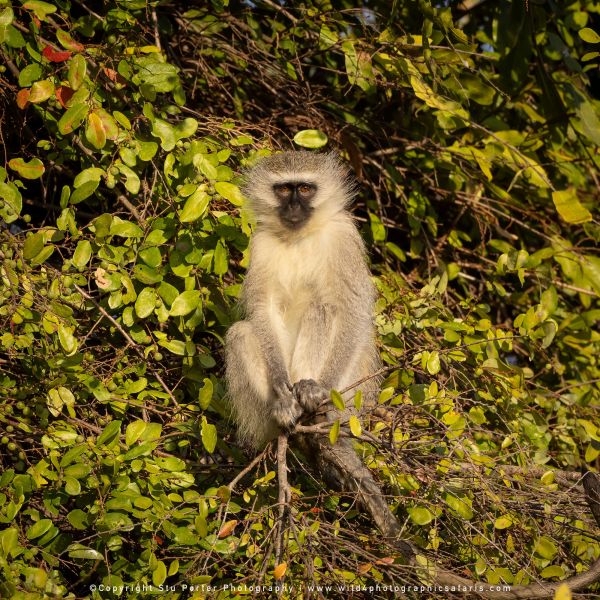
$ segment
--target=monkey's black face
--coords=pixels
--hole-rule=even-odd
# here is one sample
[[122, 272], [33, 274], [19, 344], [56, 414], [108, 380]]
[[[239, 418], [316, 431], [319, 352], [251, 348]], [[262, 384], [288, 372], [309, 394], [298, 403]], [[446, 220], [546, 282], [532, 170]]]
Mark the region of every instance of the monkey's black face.
[[273, 186], [274, 193], [279, 202], [278, 213], [283, 224], [290, 229], [299, 229], [308, 221], [314, 208], [311, 203], [317, 191], [317, 185], [307, 182], [290, 181], [277, 184]]

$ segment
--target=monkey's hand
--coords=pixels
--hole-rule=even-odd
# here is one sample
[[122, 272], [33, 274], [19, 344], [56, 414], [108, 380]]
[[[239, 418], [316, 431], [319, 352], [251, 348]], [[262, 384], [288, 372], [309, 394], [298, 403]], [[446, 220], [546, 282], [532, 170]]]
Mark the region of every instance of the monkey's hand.
[[273, 383], [273, 388], [276, 397], [273, 405], [272, 414], [273, 418], [282, 429], [287, 430], [291, 430], [295, 425], [297, 420], [301, 415], [303, 411], [293, 393], [293, 389], [287, 378], [281, 377], [276, 379]]
[[308, 413], [315, 412], [320, 405], [329, 397], [329, 392], [315, 381], [311, 379], [303, 379], [294, 384], [293, 389], [293, 395], [304, 411]]

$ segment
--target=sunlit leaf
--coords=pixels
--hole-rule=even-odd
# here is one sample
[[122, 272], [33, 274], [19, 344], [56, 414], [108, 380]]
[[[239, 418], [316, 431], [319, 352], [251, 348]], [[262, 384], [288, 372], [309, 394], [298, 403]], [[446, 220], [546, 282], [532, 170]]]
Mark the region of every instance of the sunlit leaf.
[[311, 129], [303, 130], [296, 133], [293, 139], [295, 143], [302, 147], [314, 149], [320, 148], [326, 145], [328, 141], [328, 138], [326, 134], [319, 130]]
[[42, 176], [45, 171], [45, 167], [41, 160], [34, 158], [27, 162], [21, 158], [17, 158], [9, 160], [8, 166], [12, 169], [18, 172], [20, 176], [26, 179], [36, 179]]

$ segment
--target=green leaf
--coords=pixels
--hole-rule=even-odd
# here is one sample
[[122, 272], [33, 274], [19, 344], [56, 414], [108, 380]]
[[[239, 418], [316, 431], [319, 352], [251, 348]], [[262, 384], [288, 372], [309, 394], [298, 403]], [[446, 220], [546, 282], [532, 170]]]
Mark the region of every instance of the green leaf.
[[17, 528], [11, 527], [0, 532], [0, 548], [6, 558], [14, 556], [19, 552], [20, 546], [18, 541], [19, 531]]
[[464, 519], [469, 520], [473, 518], [474, 514], [472, 508], [472, 503], [470, 499], [465, 496], [459, 497], [451, 493], [447, 493], [444, 497], [445, 502], [447, 503], [449, 507], [455, 511], [458, 515]]
[[122, 421], [118, 420], [114, 420], [109, 423], [104, 429], [97, 439], [96, 442], [97, 445], [108, 445], [117, 438], [120, 432]]
[[63, 135], [69, 134], [76, 130], [82, 123], [88, 114], [89, 106], [85, 103], [77, 103], [73, 105], [63, 114], [58, 123], [58, 130]]
[[382, 389], [379, 395], [378, 400], [378, 404], [382, 404], [386, 402], [391, 399], [395, 395], [395, 391], [394, 387], [387, 387]]
[[384, 242], [386, 238], [386, 231], [385, 227], [378, 216], [373, 213], [369, 212], [369, 216], [372, 236], [375, 242]]
[[37, 104], [44, 102], [54, 94], [54, 85], [52, 81], [48, 79], [43, 80], [34, 82], [32, 86], [29, 94], [28, 101], [32, 103]]
[[88, 142], [96, 149], [102, 149], [106, 144], [107, 139], [101, 119], [95, 112], [91, 112], [88, 116], [87, 125], [85, 131], [85, 136]]
[[78, 90], [83, 82], [85, 78], [87, 70], [87, 66], [85, 58], [80, 54], [76, 54], [69, 60], [68, 77], [69, 85], [74, 90]]
[[345, 410], [345, 405], [341, 395], [337, 390], [332, 389], [330, 393], [330, 397], [333, 404], [338, 410], [343, 411]]
[[70, 50], [74, 52], [79, 52], [85, 50], [84, 46], [75, 40], [73, 38], [69, 33], [60, 29], [56, 31], [56, 35], [57, 39], [63, 48]]
[[176, 297], [172, 304], [169, 314], [172, 316], [184, 316], [196, 309], [200, 302], [200, 297], [201, 295], [199, 290], [189, 290], [183, 292]]
[[553, 540], [546, 536], [542, 536], [536, 540], [534, 548], [534, 552], [540, 557], [545, 559], [550, 560], [556, 556], [558, 550]]
[[42, 70], [41, 66], [37, 63], [32, 63], [23, 68], [20, 73], [18, 79], [19, 85], [22, 87], [30, 87], [32, 83], [39, 80], [42, 76]]
[[542, 347], [545, 348], [549, 347], [554, 339], [555, 336], [558, 331], [558, 325], [553, 319], [549, 319], [541, 325], [540, 330], [543, 336], [542, 339]]
[[139, 255], [146, 265], [153, 268], [157, 268], [161, 266], [162, 262], [162, 255], [160, 249], [157, 247], [151, 247], [144, 250], [140, 251]]
[[139, 177], [130, 167], [118, 161], [116, 166], [121, 174], [125, 176], [125, 188], [132, 194], [136, 194], [139, 192], [141, 184]]
[[23, 257], [26, 259], [31, 260], [41, 252], [44, 246], [44, 232], [40, 231], [41, 232], [34, 233], [27, 236], [23, 245]]
[[182, 210], [179, 216], [181, 222], [193, 222], [204, 216], [206, 210], [210, 199], [209, 195], [203, 190], [197, 189], [186, 201]]
[[80, 509], [74, 509], [67, 514], [67, 519], [72, 526], [76, 529], [81, 530], [86, 530], [89, 526], [89, 514]]
[[201, 433], [201, 437], [203, 445], [207, 452], [212, 453], [215, 449], [218, 437], [217, 436], [217, 431], [216, 427], [212, 424], [208, 423], [205, 417], [202, 418]]
[[584, 41], [588, 43], [600, 43], [600, 36], [597, 32], [590, 28], [585, 27], [578, 31], [579, 37]]
[[165, 151], [169, 151], [173, 150], [177, 142], [182, 139], [190, 136], [194, 134], [198, 126], [198, 122], [192, 118], [187, 118], [177, 125], [174, 126], [163, 120], [155, 117], [152, 121], [152, 134], [161, 139], [161, 146]]
[[102, 108], [96, 108], [93, 112], [100, 120], [105, 133], [108, 139], [114, 140], [118, 137], [119, 133], [119, 128], [113, 116], [104, 109]]
[[90, 167], [83, 170], [77, 174], [73, 181], [73, 188], [80, 188], [83, 184], [91, 181], [98, 182], [100, 181], [102, 177], [106, 175], [106, 172], [102, 169], [98, 167]]
[[356, 415], [351, 415], [349, 419], [349, 426], [352, 433], [355, 437], [360, 437], [362, 433], [362, 427], [360, 421]]
[[363, 393], [360, 389], [356, 391], [356, 392], [353, 399], [354, 406], [357, 411], [361, 409], [363, 404]]
[[209, 407], [212, 399], [213, 393], [213, 385], [212, 380], [208, 378], [204, 378], [202, 387], [199, 391], [199, 402], [201, 409], [205, 410]]
[[560, 566], [556, 565], [552, 565], [543, 569], [540, 573], [540, 577], [545, 578], [553, 578], [551, 577], [563, 578], [565, 575], [565, 570]]
[[244, 202], [244, 199], [238, 186], [232, 183], [228, 182], [217, 182], [215, 185], [215, 191], [236, 206], [242, 206]]
[[426, 365], [428, 372], [433, 375], [437, 374], [440, 370], [440, 361], [439, 352], [435, 351], [429, 354]]
[[139, 145], [139, 152], [138, 157], [143, 161], [148, 161], [152, 159], [155, 155], [158, 150], [158, 145], [156, 142], [148, 141], [138, 141]]
[[96, 550], [85, 546], [81, 544], [77, 543], [73, 543], [67, 547], [69, 557], [75, 559], [103, 560], [104, 556]]
[[600, 146], [600, 120], [595, 109], [590, 102], [586, 101], [580, 103], [577, 109], [577, 112], [581, 122], [582, 131], [590, 141], [592, 141], [595, 145]]
[[320, 148], [326, 145], [328, 141], [328, 138], [326, 134], [319, 130], [313, 129], [299, 131], [294, 137], [293, 140], [297, 145], [307, 148], [315, 149]]
[[557, 210], [562, 219], [568, 223], [577, 224], [592, 220], [592, 215], [579, 201], [575, 188], [571, 188], [561, 191], [556, 191], [552, 192], [552, 199]]
[[157, 118], [152, 121], [152, 134], [161, 140], [161, 147], [166, 151], [170, 151], [174, 148], [177, 141], [175, 135], [175, 131], [173, 126], [167, 122]]
[[50, 530], [53, 524], [50, 519], [41, 519], [32, 525], [27, 531], [26, 535], [27, 539], [32, 540], [40, 537]]
[[157, 294], [154, 288], [146, 287], [139, 293], [135, 303], [135, 311], [138, 317], [144, 319], [153, 313], [156, 306], [156, 302], [158, 298]]
[[152, 581], [154, 585], [158, 587], [163, 584], [167, 576], [167, 570], [164, 562], [159, 560], [157, 563], [156, 567], [153, 571], [152, 576]]
[[27, 162], [22, 158], [15, 158], [8, 161], [8, 166], [12, 169], [18, 172], [20, 176], [26, 179], [36, 179], [42, 176], [45, 171], [45, 168], [41, 160], [34, 158]]
[[77, 244], [72, 260], [73, 265], [78, 268], [82, 268], [86, 266], [90, 259], [92, 254], [92, 247], [90, 241], [86, 240], [82, 240]]
[[155, 449], [157, 445], [157, 441], [148, 441], [142, 443], [138, 445], [133, 446], [129, 451], [127, 451], [123, 457], [123, 460], [129, 461], [141, 456], [145, 455], [149, 455]]
[[73, 407], [75, 404], [75, 397], [71, 391], [63, 386], [58, 386], [60, 387], [50, 389], [48, 392], [47, 405], [49, 411], [53, 416], [58, 417], [62, 411], [63, 407], [66, 405], [69, 409], [69, 413], [73, 415]]
[[30, 10], [42, 21], [45, 21], [48, 14], [51, 14], [57, 11], [57, 7], [52, 4], [39, 0], [29, 0], [23, 4], [23, 8]]
[[95, 192], [99, 185], [99, 180], [92, 180], [83, 183], [73, 191], [69, 198], [69, 203], [73, 204], [77, 204], [81, 202], [89, 197]]
[[514, 522], [511, 516], [503, 516], [498, 518], [497, 518], [494, 523], [494, 527], [497, 529], [504, 529], [508, 528], [512, 526]]
[[121, 218], [114, 216], [110, 228], [110, 236], [118, 236], [126, 238], [139, 238], [143, 236], [143, 230], [136, 224], [132, 222], [123, 220]]
[[60, 323], [58, 326], [58, 333], [60, 344], [63, 349], [68, 356], [74, 355], [77, 350], [78, 346], [77, 340], [73, 334], [73, 328]]
[[228, 269], [228, 253], [227, 246], [219, 239], [215, 248], [214, 252], [213, 269], [215, 274], [220, 275], [227, 273]]
[[218, 172], [216, 168], [204, 154], [198, 151], [193, 157], [193, 164], [207, 179], [211, 180], [215, 180], [218, 176]]
[[339, 37], [337, 33], [329, 28], [327, 25], [323, 24], [321, 27], [319, 34], [319, 47], [321, 50], [325, 50], [336, 44], [338, 41]]
[[0, 217], [3, 218], [6, 223], [11, 223], [18, 219], [22, 208], [22, 197], [20, 192], [14, 183], [0, 183]]
[[64, 482], [65, 480], [65, 491], [68, 495], [75, 496], [79, 495], [81, 492], [81, 485], [78, 479], [71, 477], [65, 477]]
[[4, 9], [0, 11], [0, 27], [4, 27], [11, 24], [14, 19], [14, 13], [11, 7], [9, 6], [4, 8]]
[[410, 519], [417, 525], [421, 526], [426, 525], [431, 522], [434, 518], [434, 514], [427, 508], [418, 506], [419, 507], [409, 508], [408, 511]]
[[329, 432], [329, 440], [331, 444], [331, 445], [335, 445], [339, 436], [340, 430], [340, 421], [336, 420], [333, 424]]
[[53, 254], [54, 250], [54, 246], [45, 246], [43, 250], [31, 260], [31, 265], [39, 265], [43, 263]]
[[165, 348], [174, 354], [181, 356], [186, 356], [186, 344], [179, 340], [159, 340], [159, 345]]

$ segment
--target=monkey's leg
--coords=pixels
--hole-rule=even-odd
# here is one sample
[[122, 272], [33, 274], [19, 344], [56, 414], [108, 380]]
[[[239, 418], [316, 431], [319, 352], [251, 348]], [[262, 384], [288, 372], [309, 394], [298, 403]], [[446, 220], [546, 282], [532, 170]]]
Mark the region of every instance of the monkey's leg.
[[274, 389], [275, 385], [281, 387], [280, 383], [272, 381], [264, 354], [251, 321], [240, 321], [229, 328], [226, 337], [226, 375], [230, 400], [241, 439], [257, 448], [277, 435], [281, 427], [291, 427], [302, 412], [289, 389]]

